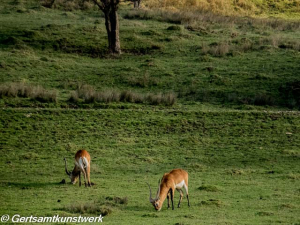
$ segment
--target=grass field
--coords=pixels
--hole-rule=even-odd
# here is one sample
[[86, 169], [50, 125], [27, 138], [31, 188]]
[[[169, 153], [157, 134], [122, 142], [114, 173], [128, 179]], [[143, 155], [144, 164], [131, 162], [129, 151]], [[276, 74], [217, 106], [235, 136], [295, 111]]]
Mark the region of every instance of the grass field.
[[[1, 168], [4, 172], [1, 181], [1, 214], [21, 213], [25, 215], [72, 215], [69, 210], [81, 204], [98, 204], [109, 209], [113, 212], [104, 218], [105, 223], [112, 224], [122, 223], [149, 224], [163, 223], [170, 224], [181, 223], [185, 224], [206, 223], [254, 224], [259, 223], [272, 224], [276, 223], [293, 224], [299, 223], [299, 175], [299, 134], [300, 124], [299, 113], [223, 112], [160, 110], [35, 110], [22, 109], [15, 110], [8, 109], [2, 111], [2, 125], [4, 129], [2, 136], [4, 144]], [[183, 168], [189, 171], [190, 181], [189, 187], [191, 208], [187, 208], [187, 203], [184, 199], [181, 209], [167, 210], [165, 206], [161, 212], [155, 212], [148, 200], [148, 188], [145, 182], [149, 181], [155, 189], [157, 181], [163, 173], [177, 167]], [[90, 189], [69, 185], [59, 185], [60, 180], [65, 178], [63, 156], [71, 161], [76, 150], [84, 147], [92, 154], [92, 166], [91, 179], [97, 184]], [[128, 197], [128, 204], [117, 206], [102, 201], [108, 197]]]
[[[120, 29], [122, 54], [118, 56], [107, 55], [107, 45], [103, 14], [92, 9], [65, 11], [61, 8], [47, 9], [33, 1], [5, 0], [0, 3], [0, 151], [1, 157], [0, 168], [2, 172], [0, 180], [0, 216], [19, 214], [23, 216], [73, 216], [77, 215], [92, 216], [104, 215], [103, 224], [300, 224], [300, 76], [300, 19], [255, 18], [216, 15], [209, 13], [183, 13], [155, 11], [146, 9], [132, 10], [130, 5], [120, 5]], [[183, 168], [189, 172], [189, 192], [191, 207], [187, 208], [187, 202], [184, 198], [180, 209], [167, 210], [166, 201], [161, 212], [156, 212], [149, 202], [149, 192], [146, 182], [150, 183], [153, 191], [157, 188], [157, 181], [165, 173], [175, 168]], [[92, 157], [91, 180], [95, 185], [90, 188], [71, 185], [65, 172], [63, 158], [67, 157], [69, 170], [73, 165], [74, 154], [80, 149], [86, 149]], [[176, 192], [175, 207], [180, 196]], [[66, 179], [67, 184], [60, 184], [61, 179]]]

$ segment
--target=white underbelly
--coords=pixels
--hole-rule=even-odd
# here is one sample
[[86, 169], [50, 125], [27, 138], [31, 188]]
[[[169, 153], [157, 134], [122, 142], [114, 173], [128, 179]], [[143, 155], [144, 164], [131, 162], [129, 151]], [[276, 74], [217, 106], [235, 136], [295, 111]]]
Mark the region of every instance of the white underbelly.
[[175, 185], [176, 190], [177, 189], [181, 189], [185, 184], [184, 180], [179, 183]]
[[75, 161], [76, 166], [83, 169], [84, 167], [85, 169], [88, 165], [88, 162], [86, 158], [84, 157], [82, 158], [81, 156], [78, 161], [79, 162]]

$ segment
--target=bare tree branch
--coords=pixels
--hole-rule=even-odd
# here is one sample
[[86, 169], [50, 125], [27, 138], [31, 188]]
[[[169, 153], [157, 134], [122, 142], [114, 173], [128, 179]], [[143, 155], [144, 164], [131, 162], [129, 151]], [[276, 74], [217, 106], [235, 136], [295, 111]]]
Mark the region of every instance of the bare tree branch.
[[[104, 10], [104, 6], [100, 4], [97, 0], [93, 0], [94, 3], [103, 11]], [[102, 1], [101, 0], [101, 2], [102, 2]]]

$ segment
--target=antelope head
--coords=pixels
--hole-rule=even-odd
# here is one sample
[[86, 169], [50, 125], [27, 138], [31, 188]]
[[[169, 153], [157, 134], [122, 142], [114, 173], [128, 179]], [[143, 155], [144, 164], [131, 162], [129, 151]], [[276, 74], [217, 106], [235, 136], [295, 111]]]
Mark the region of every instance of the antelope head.
[[152, 198], [152, 194], [150, 185], [147, 182], [147, 184], [149, 188], [150, 194], [149, 199], [150, 203], [154, 206], [155, 210], [160, 211], [161, 209], [162, 204], [160, 204], [160, 196], [159, 198], [160, 192], [160, 179], [158, 182], [158, 191], [157, 191], [155, 199]]
[[68, 171], [67, 167], [67, 163], [65, 158], [64, 157], [65, 165], [65, 169], [66, 173], [69, 177], [71, 179], [71, 183], [74, 184], [77, 182], [79, 175], [79, 174], [75, 169], [75, 167], [73, 171]]

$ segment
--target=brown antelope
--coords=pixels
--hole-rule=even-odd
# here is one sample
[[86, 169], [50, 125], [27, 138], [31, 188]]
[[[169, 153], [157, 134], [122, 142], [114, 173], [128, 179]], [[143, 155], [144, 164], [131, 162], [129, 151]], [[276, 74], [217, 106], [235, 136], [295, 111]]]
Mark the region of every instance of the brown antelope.
[[174, 197], [175, 189], [180, 192], [180, 197], [178, 205], [179, 209], [183, 196], [182, 186], [185, 190], [189, 208], [190, 206], [188, 194], [188, 173], [185, 171], [181, 169], [175, 169], [167, 173], [165, 173], [162, 178], [160, 183], [160, 180], [158, 184], [159, 185], [155, 200], [152, 198], [151, 189], [149, 184], [147, 183], [149, 187], [150, 192], [150, 196], [149, 198], [150, 202], [154, 207], [157, 211], [160, 211], [162, 207], [164, 201], [167, 196], [168, 202], [168, 208], [170, 207], [170, 203], [169, 201], [171, 197], [172, 206], [172, 210], [174, 210], [174, 206], [173, 201]]
[[[68, 171], [67, 168], [67, 163], [65, 158], [64, 157], [65, 163], [65, 170], [67, 174], [70, 178], [71, 179], [71, 183], [74, 184], [77, 182], [78, 176], [79, 178], [79, 186], [81, 186], [81, 172], [83, 173], [85, 182], [85, 185], [86, 187], [88, 182], [88, 186], [91, 186], [90, 177], [90, 157], [89, 153], [85, 150], [79, 150], [75, 155], [75, 165], [73, 171]], [[86, 182], [87, 180], [87, 184]]]

